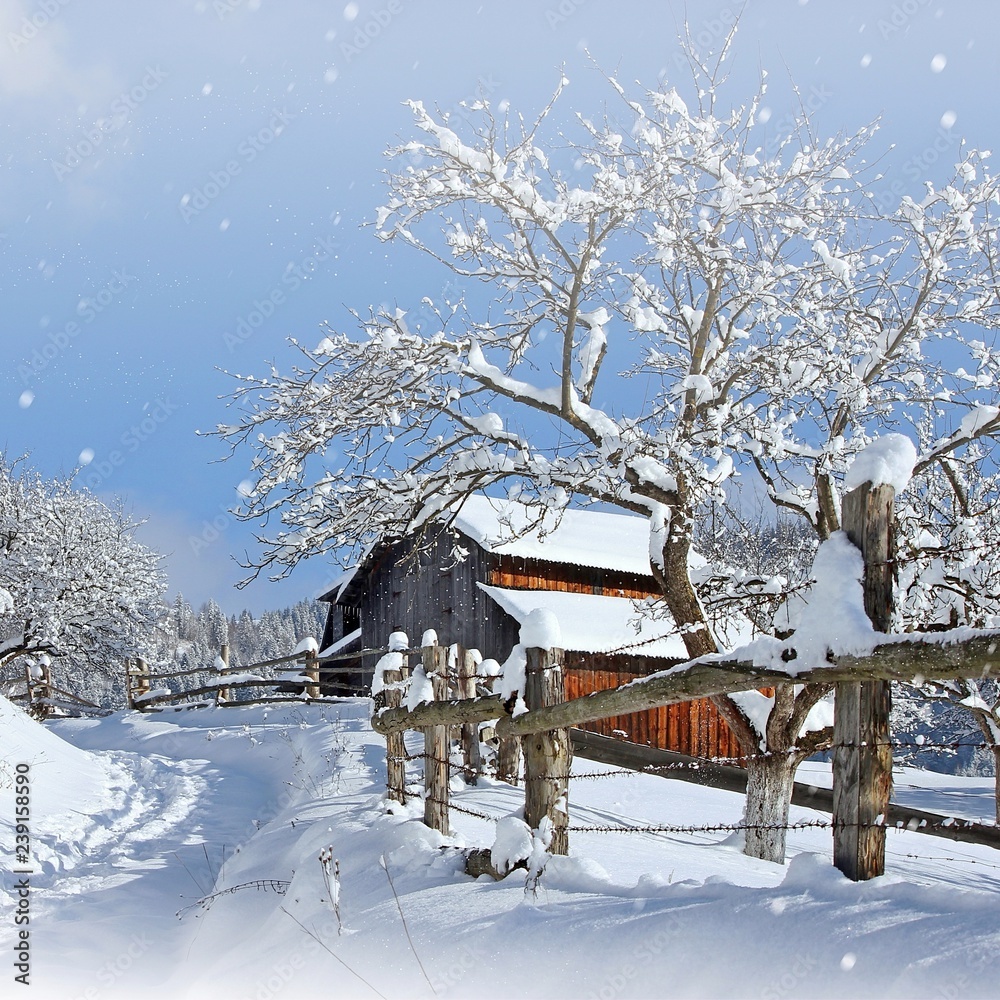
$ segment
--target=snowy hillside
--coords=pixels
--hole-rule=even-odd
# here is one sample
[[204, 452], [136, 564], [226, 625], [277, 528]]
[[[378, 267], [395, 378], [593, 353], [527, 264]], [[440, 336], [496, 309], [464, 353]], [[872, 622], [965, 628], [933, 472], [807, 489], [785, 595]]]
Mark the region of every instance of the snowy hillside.
[[[786, 867], [745, 858], [732, 834], [571, 833], [571, 857], [551, 859], [534, 890], [518, 872], [499, 883], [462, 875], [459, 846], [492, 844], [495, 828], [485, 819], [454, 811], [454, 837], [445, 841], [405, 812], [388, 813], [382, 797], [384, 746], [367, 725], [370, 702], [358, 700], [342, 706], [197, 710], [151, 718], [132, 713], [42, 726], [0, 701], [0, 848], [6, 864], [15, 857], [14, 782], [17, 764], [29, 764], [31, 840], [29, 922], [31, 996], [44, 998], [501, 997], [985, 996], [993, 994], [1000, 966], [996, 912], [1000, 862], [991, 851], [909, 833], [889, 834], [886, 877], [864, 884], [849, 883], [831, 866], [829, 829], [792, 830]], [[739, 796], [649, 776], [614, 776], [571, 783], [571, 823], [579, 826], [734, 823], [741, 817]], [[920, 791], [922, 805], [990, 815], [989, 781], [937, 776], [939, 787]], [[521, 792], [484, 779], [476, 789], [455, 788], [461, 808], [498, 817], [518, 810]], [[0, 929], [7, 983], [17, 974], [10, 960], [19, 929], [9, 915]], [[578, 774], [611, 770], [578, 759]], [[826, 817], [793, 808], [792, 822]], [[922, 774], [908, 771], [896, 784], [913, 784]], [[339, 916], [332, 905], [339, 867]], [[4, 890], [18, 903], [9, 875]]]

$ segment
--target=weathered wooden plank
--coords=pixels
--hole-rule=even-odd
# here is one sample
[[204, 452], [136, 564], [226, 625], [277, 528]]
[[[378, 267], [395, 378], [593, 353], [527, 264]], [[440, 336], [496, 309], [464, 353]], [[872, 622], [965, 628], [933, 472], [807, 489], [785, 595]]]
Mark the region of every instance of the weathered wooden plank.
[[[892, 755], [890, 739], [891, 684], [887, 679], [842, 682], [836, 686], [834, 736], [834, 865], [855, 882], [883, 875], [885, 860], [885, 823], [892, 783]], [[892, 622], [895, 579], [895, 530], [893, 486], [864, 484], [844, 496], [841, 522], [849, 538], [861, 551], [865, 561], [864, 588], [865, 611], [878, 631], [888, 632]]]
[[317, 652], [310, 650], [307, 651], [303, 668], [303, 673], [310, 679], [310, 683], [305, 690], [308, 697], [314, 699], [320, 697], [319, 672], [319, 665]]
[[[461, 729], [461, 739], [466, 783], [475, 785], [482, 770], [478, 722], [463, 722]], [[465, 699], [474, 698], [476, 693], [476, 678], [477, 658], [473, 650], [459, 649], [458, 668], [458, 689], [459, 697]]]
[[617, 689], [595, 692], [577, 700], [529, 712], [515, 718], [505, 717], [499, 696], [421, 706], [411, 713], [404, 710], [386, 711], [372, 721], [374, 729], [383, 734], [402, 728], [417, 728], [436, 723], [457, 723], [474, 718], [482, 721], [498, 717], [497, 735], [524, 735], [536, 731], [580, 725], [612, 715], [644, 710], [660, 705], [671, 705], [715, 694], [757, 689], [780, 683], [832, 683], [877, 678], [920, 684], [925, 679], [1000, 676], [1000, 631], [969, 632], [964, 630], [935, 636], [942, 641], [929, 641], [925, 635], [893, 636], [877, 646], [870, 654], [838, 656], [831, 662], [802, 670], [795, 674], [754, 664], [750, 659], [715, 657], [703, 658]]
[[[403, 804], [406, 802], [405, 779], [405, 770], [406, 754], [404, 742], [405, 730], [400, 730], [388, 734], [386, 754], [387, 766], [387, 794], [389, 799]], [[382, 696], [387, 707], [391, 709], [398, 709], [401, 704], [403, 682], [408, 673], [406, 656], [402, 655], [401, 667], [383, 670], [382, 680], [383, 684]]]
[[131, 703], [133, 708], [139, 707], [141, 703], [137, 700], [142, 696], [147, 695], [150, 691], [150, 672], [148, 663], [143, 657], [136, 657], [136, 669], [137, 673], [135, 686], [131, 694]]
[[[547, 818], [551, 833], [548, 850], [555, 855], [568, 855], [568, 799], [571, 747], [568, 730], [557, 729], [532, 734], [522, 740], [525, 774], [525, 824], [537, 831]], [[530, 647], [527, 651], [525, 698], [529, 711], [561, 703], [564, 697], [561, 670], [563, 653], [561, 649], [543, 650]]]
[[519, 785], [522, 753], [520, 736], [514, 735], [499, 736], [499, 745], [497, 751], [497, 779], [513, 786]]
[[[429, 827], [447, 835], [449, 831], [449, 730], [448, 724], [437, 724], [425, 728], [425, 758], [424, 762], [425, 798], [424, 823]], [[424, 671], [431, 681], [435, 701], [448, 699], [447, 649], [438, 645], [424, 647], [422, 651]]]

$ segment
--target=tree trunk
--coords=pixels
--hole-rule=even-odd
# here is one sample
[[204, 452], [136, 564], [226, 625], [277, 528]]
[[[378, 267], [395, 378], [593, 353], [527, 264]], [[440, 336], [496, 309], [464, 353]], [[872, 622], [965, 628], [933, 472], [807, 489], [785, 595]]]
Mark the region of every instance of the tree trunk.
[[798, 760], [794, 755], [778, 752], [759, 755], [749, 759], [747, 765], [748, 779], [745, 812], [746, 832], [745, 855], [780, 864], [784, 863], [789, 808]]
[[719, 651], [709, 628], [704, 610], [690, 581], [688, 561], [691, 544], [690, 519], [681, 506], [672, 510], [666, 537], [662, 549], [662, 567], [652, 563], [651, 569], [663, 595], [666, 604], [679, 630], [689, 657], [694, 658]]

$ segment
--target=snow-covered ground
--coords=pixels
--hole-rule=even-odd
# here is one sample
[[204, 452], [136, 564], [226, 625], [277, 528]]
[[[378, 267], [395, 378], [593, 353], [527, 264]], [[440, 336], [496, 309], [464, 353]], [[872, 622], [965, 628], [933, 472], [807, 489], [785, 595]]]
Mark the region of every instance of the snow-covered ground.
[[[18, 931], [29, 930], [30, 998], [66, 998], [479, 997], [612, 998], [637, 997], [996, 997], [1000, 960], [1000, 854], [913, 833], [889, 833], [887, 876], [864, 884], [850, 884], [831, 865], [830, 830], [807, 828], [789, 833], [789, 863], [783, 867], [745, 858], [733, 834], [571, 833], [571, 857], [551, 859], [534, 888], [519, 871], [500, 883], [464, 876], [458, 846], [490, 846], [494, 827], [484, 819], [453, 811], [454, 836], [446, 840], [426, 829], [408, 811], [388, 812], [383, 798], [384, 744], [368, 727], [369, 701], [332, 706], [196, 710], [150, 717], [133, 713], [40, 726], [0, 699], [0, 844], [7, 896], [0, 925], [3, 995], [15, 996]], [[653, 776], [613, 776], [571, 784], [571, 823], [578, 825], [734, 823], [742, 813], [741, 797]], [[992, 780], [898, 773], [897, 786], [923, 808], [990, 817]], [[15, 782], [18, 764], [30, 764], [31, 876], [15, 876]], [[454, 800], [464, 808], [497, 816], [517, 812], [522, 793], [485, 779], [475, 789], [457, 785]], [[330, 899], [335, 861], [339, 866], [339, 919]], [[28, 903], [18, 912], [20, 877], [30, 884]], [[828, 818], [793, 807], [792, 821]], [[577, 772], [611, 771], [581, 758]], [[16, 925], [17, 912], [29, 914], [30, 925]]]

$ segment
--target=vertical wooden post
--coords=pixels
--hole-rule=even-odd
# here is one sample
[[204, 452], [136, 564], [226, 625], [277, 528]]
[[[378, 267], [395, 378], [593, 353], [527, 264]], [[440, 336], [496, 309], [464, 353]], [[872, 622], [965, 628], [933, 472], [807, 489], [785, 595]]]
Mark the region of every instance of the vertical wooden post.
[[133, 685], [133, 667], [131, 658], [124, 659], [125, 677], [125, 684], [126, 704], [129, 709], [135, 709]]
[[[222, 703], [228, 701], [230, 697], [230, 689], [228, 686], [224, 687], [220, 685], [217, 689], [216, 702], [217, 706]], [[219, 658], [225, 666], [224, 669], [228, 670], [230, 661], [229, 645], [226, 643], [221, 644]]]
[[[834, 736], [833, 791], [834, 865], [852, 880], [860, 882], [883, 874], [885, 865], [885, 826], [892, 781], [892, 754], [890, 740], [891, 681], [881, 680], [839, 683], [836, 687]], [[895, 550], [894, 488], [889, 485], [874, 486], [867, 482], [843, 497], [842, 524], [849, 538], [861, 551], [865, 561], [864, 586], [865, 609], [876, 630], [887, 632], [891, 624], [896, 567]]]
[[26, 678], [28, 694], [28, 710], [32, 716], [40, 721], [51, 715], [52, 707], [49, 703], [51, 696], [51, 676], [50, 667], [43, 663], [26, 667]]
[[319, 674], [319, 660], [318, 653], [311, 649], [306, 652], [304, 672], [308, 677], [310, 682], [305, 691], [307, 698], [314, 699], [320, 697]]
[[146, 711], [145, 703], [137, 699], [141, 696], [150, 693], [149, 667], [147, 661], [141, 657], [137, 657], [135, 661], [136, 673], [135, 677], [136, 681], [134, 691], [133, 705], [140, 711]]
[[519, 778], [521, 758], [521, 738], [516, 736], [499, 737], [499, 745], [497, 749], [497, 779], [516, 787], [519, 783]]
[[25, 664], [24, 671], [24, 682], [27, 688], [28, 694], [28, 699], [26, 707], [29, 715], [33, 718], [38, 719], [38, 708], [35, 678], [31, 675], [34, 668]]
[[[387, 794], [389, 799], [403, 804], [406, 802], [405, 779], [406, 752], [405, 747], [405, 731], [391, 733], [386, 739], [387, 781]], [[399, 667], [383, 668], [382, 676], [384, 703], [387, 709], [399, 708], [402, 702], [403, 682], [408, 674], [407, 659], [405, 654], [400, 653]]]
[[[546, 816], [551, 824], [552, 837], [548, 848], [551, 854], [568, 855], [568, 794], [571, 748], [568, 729], [556, 729], [527, 736], [522, 739], [525, 768], [525, 823], [534, 830], [538, 830]], [[564, 699], [562, 673], [563, 649], [546, 650], [528, 647], [526, 654], [525, 701], [529, 711], [561, 703]]]
[[[482, 769], [478, 723], [464, 723], [461, 728], [461, 739], [465, 779], [468, 784], [476, 784]], [[460, 649], [458, 661], [458, 697], [464, 699], [476, 697], [476, 671], [481, 658], [477, 650], [468, 650]]]
[[521, 738], [517, 736], [504, 736], [499, 738], [499, 744], [497, 748], [496, 759], [497, 779], [515, 787], [519, 784], [522, 753]]
[[[425, 800], [424, 821], [427, 826], [444, 834], [449, 833], [449, 727], [445, 725], [427, 727], [424, 731], [425, 745], [424, 774], [425, 778]], [[434, 701], [448, 699], [447, 650], [435, 644], [422, 646], [423, 669], [431, 683]]]
[[52, 693], [52, 688], [51, 665], [46, 663], [41, 666], [42, 673], [40, 695], [42, 718], [46, 718], [52, 714], [53, 708], [51, 704]]

